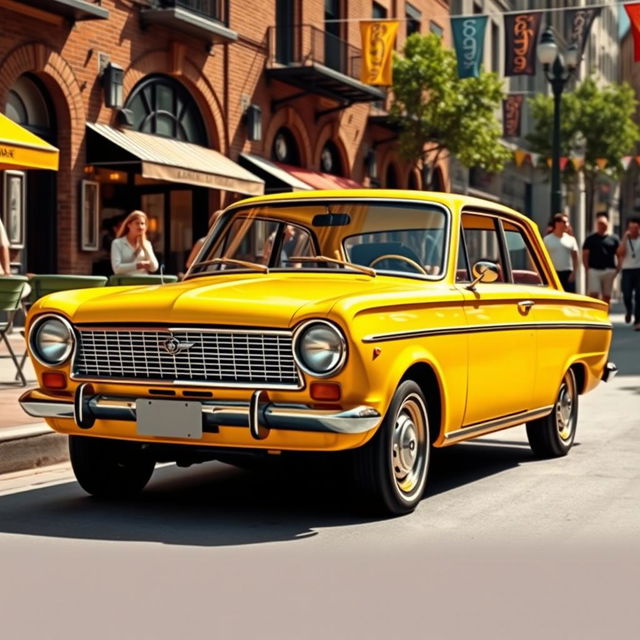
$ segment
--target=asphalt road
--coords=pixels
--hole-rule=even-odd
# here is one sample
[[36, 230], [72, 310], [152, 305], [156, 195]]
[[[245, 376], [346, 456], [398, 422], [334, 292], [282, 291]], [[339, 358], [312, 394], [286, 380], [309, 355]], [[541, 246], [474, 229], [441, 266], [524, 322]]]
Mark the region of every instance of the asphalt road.
[[169, 465], [159, 469], [140, 500], [112, 505], [87, 498], [73, 480], [67, 465], [0, 477], [0, 638], [12, 639], [274, 638], [393, 638], [409, 635], [420, 638], [637, 638], [640, 615], [640, 334], [618, 325], [613, 356], [621, 371], [615, 380], [581, 399], [579, 428], [575, 446], [567, 458], [541, 462], [531, 456], [522, 427], [437, 452], [424, 501], [412, 516], [388, 520], [371, 520], [360, 517], [330, 464], [256, 474], [215, 463], [184, 470]]

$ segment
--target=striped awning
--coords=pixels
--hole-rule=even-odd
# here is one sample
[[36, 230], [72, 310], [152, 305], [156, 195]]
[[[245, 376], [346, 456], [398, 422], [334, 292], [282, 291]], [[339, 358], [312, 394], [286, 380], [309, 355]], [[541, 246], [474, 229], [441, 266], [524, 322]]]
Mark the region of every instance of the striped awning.
[[219, 152], [202, 146], [173, 139], [126, 129], [119, 130], [104, 124], [87, 123], [87, 128], [116, 147], [107, 151], [92, 149], [92, 142], [89, 138], [87, 155], [89, 164], [97, 166], [119, 166], [134, 163], [141, 163], [141, 177], [240, 193], [250, 195], [261, 195], [264, 191], [264, 181], [259, 178]]
[[7, 169], [35, 169], [58, 170], [59, 152], [57, 148], [51, 145], [4, 115], [0, 113], [0, 170]]
[[267, 178], [275, 178], [277, 184], [282, 183], [289, 191], [297, 191], [312, 190], [312, 186], [300, 180], [273, 162], [259, 156], [247, 153], [240, 153], [241, 160], [248, 163], [252, 169], [262, 173]]

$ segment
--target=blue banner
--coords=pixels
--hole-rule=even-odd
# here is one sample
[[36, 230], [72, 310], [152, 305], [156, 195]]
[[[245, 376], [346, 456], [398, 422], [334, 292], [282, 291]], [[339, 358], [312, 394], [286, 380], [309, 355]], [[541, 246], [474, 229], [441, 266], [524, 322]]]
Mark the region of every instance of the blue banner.
[[457, 58], [458, 73], [460, 78], [478, 77], [483, 59], [484, 46], [484, 42], [487, 20], [487, 16], [476, 16], [474, 17], [455, 17], [451, 18], [451, 22]]

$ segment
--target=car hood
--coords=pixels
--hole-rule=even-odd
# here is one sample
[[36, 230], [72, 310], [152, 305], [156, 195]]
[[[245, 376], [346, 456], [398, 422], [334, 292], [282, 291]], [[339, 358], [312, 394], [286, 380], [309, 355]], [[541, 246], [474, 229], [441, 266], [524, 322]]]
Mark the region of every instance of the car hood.
[[226, 275], [202, 277], [182, 282], [160, 286], [130, 287], [110, 287], [60, 292], [46, 297], [34, 305], [34, 312], [57, 310], [67, 314], [73, 323], [148, 323], [246, 325], [277, 327], [290, 327], [295, 317], [302, 317], [310, 313], [325, 315], [337, 301], [347, 296], [366, 295], [383, 290], [398, 288], [390, 279], [385, 285], [380, 279], [358, 274], [323, 275], [305, 274], [270, 274]]

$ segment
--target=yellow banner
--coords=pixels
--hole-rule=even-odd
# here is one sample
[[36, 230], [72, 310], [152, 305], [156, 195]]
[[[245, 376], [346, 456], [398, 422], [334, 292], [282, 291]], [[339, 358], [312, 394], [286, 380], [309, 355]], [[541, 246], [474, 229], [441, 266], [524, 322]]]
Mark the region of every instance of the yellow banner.
[[360, 25], [362, 40], [362, 58], [361, 81], [366, 84], [373, 85], [384, 85], [388, 86], [392, 84], [392, 53], [396, 34], [399, 25], [399, 21], [362, 21]]

